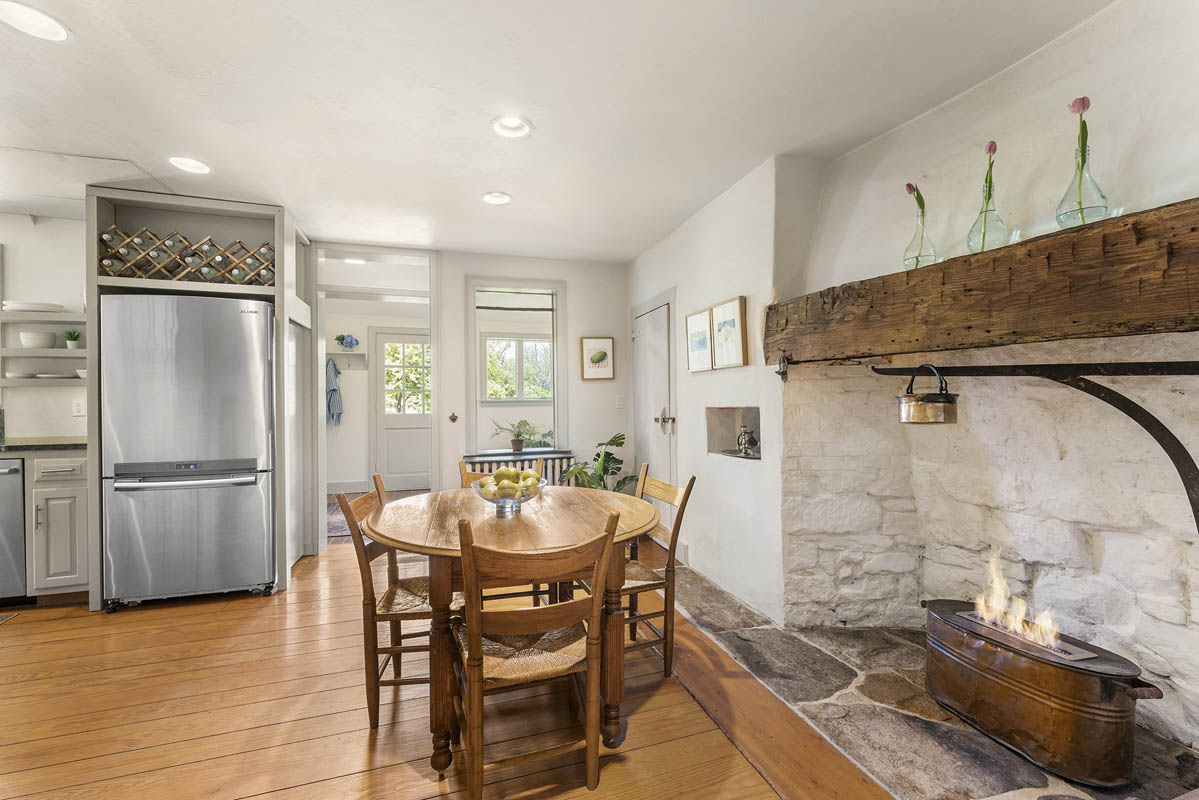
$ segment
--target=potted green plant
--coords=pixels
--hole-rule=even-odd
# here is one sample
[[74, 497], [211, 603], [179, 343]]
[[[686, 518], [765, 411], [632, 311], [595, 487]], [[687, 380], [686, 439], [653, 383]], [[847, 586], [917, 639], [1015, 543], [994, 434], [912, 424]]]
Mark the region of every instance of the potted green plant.
[[[608, 449], [624, 446], [626, 439], [625, 434], [617, 433], [605, 442], [597, 443], [598, 448], [591, 463], [583, 462], [576, 463], [562, 474], [560, 481], [563, 485], [570, 484], [586, 488], [609, 490], [608, 479], [619, 474], [624, 461]], [[621, 492], [628, 486], [635, 483], [639, 477], [635, 474], [619, 477], [612, 491]]]
[[67, 349], [78, 349], [81, 345], [81, 332], [78, 330], [71, 329], [73, 330], [67, 330], [64, 334]]
[[515, 452], [522, 452], [526, 443], [531, 447], [551, 447], [553, 443], [553, 431], [542, 432], [528, 420], [523, 419], [509, 425], [503, 425], [492, 420], [495, 429], [493, 435], [507, 434], [510, 438], [511, 449]]

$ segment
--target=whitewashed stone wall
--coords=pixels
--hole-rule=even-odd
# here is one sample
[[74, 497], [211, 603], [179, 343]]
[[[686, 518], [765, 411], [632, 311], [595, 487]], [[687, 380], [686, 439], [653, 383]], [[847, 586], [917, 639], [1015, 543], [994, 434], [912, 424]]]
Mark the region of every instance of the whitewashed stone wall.
[[[1141, 721], [1186, 744], [1199, 742], [1199, 539], [1179, 477], [1162, 449], [1128, 417], [1077, 390], [1036, 379], [988, 378], [953, 380], [952, 390], [962, 393], [957, 426], [902, 426], [895, 422], [894, 394], [903, 390], [903, 379], [872, 376], [867, 366], [797, 368], [784, 392], [784, 510], [787, 624], [891, 625], [920, 623], [919, 598], [972, 598], [983, 586], [986, 559], [997, 550], [1011, 584], [1038, 607], [1052, 607], [1064, 631], [1131, 657], [1166, 694], [1165, 699], [1140, 703]], [[1039, 344], [898, 358], [896, 365], [1063, 362], [1196, 359], [1199, 333]], [[1142, 403], [1199, 455], [1199, 377], [1102, 379], [1106, 384]]]

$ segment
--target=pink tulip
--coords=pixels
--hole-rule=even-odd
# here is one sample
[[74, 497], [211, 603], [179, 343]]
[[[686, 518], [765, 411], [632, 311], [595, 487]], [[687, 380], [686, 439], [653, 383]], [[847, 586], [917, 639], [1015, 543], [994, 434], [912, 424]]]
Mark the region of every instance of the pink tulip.
[[985, 153], [989, 156], [994, 155], [997, 151], [997, 144], [993, 139], [986, 144], [985, 149]]
[[915, 194], [917, 190], [915, 185], [911, 183], [906, 183], [906, 190], [909, 195]]
[[1090, 108], [1091, 104], [1089, 97], [1084, 96], [1074, 99], [1068, 106], [1070, 113], [1079, 114], [1085, 113]]

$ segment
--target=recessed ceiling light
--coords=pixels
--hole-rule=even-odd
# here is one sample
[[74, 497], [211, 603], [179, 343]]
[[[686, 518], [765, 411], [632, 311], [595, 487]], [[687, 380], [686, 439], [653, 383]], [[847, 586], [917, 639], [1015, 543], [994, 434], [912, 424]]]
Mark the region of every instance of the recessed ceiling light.
[[211, 170], [209, 166], [197, 160], [186, 157], [179, 157], [177, 156], [168, 158], [169, 163], [173, 166], [184, 171], [197, 174], [208, 174]]
[[0, 0], [0, 20], [21, 32], [41, 39], [53, 41], [62, 41], [68, 38], [68, 29], [61, 23], [46, 13], [12, 0]]
[[490, 192], [483, 195], [483, 201], [489, 204], [496, 205], [501, 205], [508, 204], [512, 199], [510, 195], [504, 192]]
[[365, 259], [353, 258], [345, 258], [343, 263], [350, 264], [362, 265], [366, 263]]
[[491, 120], [491, 126], [495, 133], [506, 138], [519, 138], [527, 136], [532, 132], [532, 125], [527, 119], [517, 116], [501, 116]]

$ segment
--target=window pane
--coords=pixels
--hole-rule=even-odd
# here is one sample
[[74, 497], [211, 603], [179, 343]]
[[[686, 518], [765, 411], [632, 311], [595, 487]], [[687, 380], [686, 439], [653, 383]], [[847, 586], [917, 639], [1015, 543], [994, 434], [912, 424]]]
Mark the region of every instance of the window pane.
[[404, 348], [404, 364], [418, 366], [422, 364], [422, 352], [425, 346], [418, 344], [406, 344]]
[[402, 345], [398, 343], [390, 342], [384, 344], [385, 363], [389, 364], [399, 364], [402, 360]]
[[523, 388], [525, 398], [551, 398], [553, 394], [553, 353], [552, 344], [547, 341], [523, 341]]
[[384, 377], [385, 388], [389, 390], [402, 388], [402, 381], [404, 370], [398, 367], [385, 367]]
[[403, 413], [401, 406], [401, 393], [397, 391], [389, 391], [385, 393], [385, 414], [398, 414]]
[[403, 402], [404, 412], [410, 414], [417, 414], [424, 413], [424, 407], [423, 394], [405, 394]]
[[489, 339], [486, 343], [487, 373], [487, 397], [491, 399], [516, 398], [516, 380], [515, 363], [516, 359], [515, 340], [493, 340]]
[[422, 377], [422, 370], [416, 369], [409, 369], [404, 372], [402, 384], [404, 391], [407, 393], [424, 391], [424, 387]]
[[423, 413], [431, 413], [431, 396], [429, 393], [425, 393], [422, 395], [423, 399]]
[[422, 363], [427, 366], [430, 365], [430, 358], [431, 346], [427, 344], [422, 346]]

